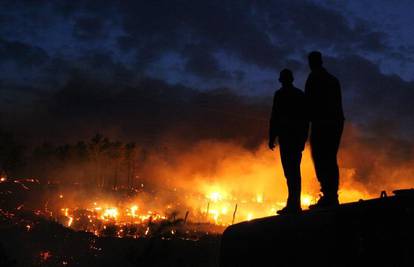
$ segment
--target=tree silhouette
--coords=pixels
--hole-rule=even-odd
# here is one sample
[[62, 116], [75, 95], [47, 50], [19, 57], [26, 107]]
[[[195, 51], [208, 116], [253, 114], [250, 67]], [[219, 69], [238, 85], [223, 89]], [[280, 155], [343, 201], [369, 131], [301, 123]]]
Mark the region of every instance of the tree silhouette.
[[132, 189], [134, 187], [133, 180], [134, 182], [135, 168], [135, 160], [137, 151], [136, 150], [136, 144], [134, 143], [126, 143], [124, 153], [125, 157], [124, 156], [125, 161], [127, 170], [127, 184], [128, 188]]
[[18, 143], [15, 139], [12, 134], [0, 131], [0, 174], [3, 173], [7, 176], [14, 176], [24, 164], [24, 147], [18, 144]]

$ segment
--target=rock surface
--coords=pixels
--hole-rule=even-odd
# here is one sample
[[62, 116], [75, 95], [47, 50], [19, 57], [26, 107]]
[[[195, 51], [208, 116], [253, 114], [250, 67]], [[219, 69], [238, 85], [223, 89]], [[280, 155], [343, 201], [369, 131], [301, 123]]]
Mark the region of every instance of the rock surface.
[[224, 267], [231, 266], [362, 266], [414, 266], [414, 222], [414, 189], [394, 191], [395, 195], [388, 197], [384, 194], [381, 198], [339, 205], [341, 206], [334, 209], [305, 211], [299, 215], [290, 215], [274, 216], [236, 224], [227, 228], [223, 234], [221, 246], [220, 266]]

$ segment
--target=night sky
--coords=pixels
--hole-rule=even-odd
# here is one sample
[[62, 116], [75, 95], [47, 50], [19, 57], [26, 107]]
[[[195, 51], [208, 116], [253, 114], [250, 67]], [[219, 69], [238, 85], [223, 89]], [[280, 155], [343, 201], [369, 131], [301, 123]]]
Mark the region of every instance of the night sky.
[[348, 123], [360, 128], [368, 135], [390, 136], [405, 139], [414, 133], [413, 109], [414, 91], [414, 2], [409, 0], [395, 1], [242, 1], [183, 1], [177, 0], [155, 1], [14, 1], [0, 1], [0, 124], [24, 137], [36, 136], [37, 141], [54, 137], [86, 136], [98, 131], [131, 138], [153, 138], [167, 132], [187, 133], [202, 138], [223, 138], [246, 137], [261, 140], [267, 133], [266, 127], [273, 93], [279, 86], [277, 79], [279, 71], [286, 67], [292, 69], [296, 78], [295, 85], [301, 89], [309, 71], [306, 60], [308, 51], [319, 50], [324, 54], [326, 68], [340, 79], [342, 85], [345, 114]]

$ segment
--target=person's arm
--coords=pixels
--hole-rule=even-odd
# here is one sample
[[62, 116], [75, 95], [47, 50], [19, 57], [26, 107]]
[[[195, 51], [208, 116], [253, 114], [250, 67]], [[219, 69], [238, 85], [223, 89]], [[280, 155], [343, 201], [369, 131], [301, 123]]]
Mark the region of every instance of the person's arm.
[[309, 110], [307, 100], [305, 95], [303, 95], [303, 96], [301, 99], [301, 121], [303, 128], [303, 143], [305, 144], [309, 134], [309, 126], [310, 122], [309, 115]]
[[344, 115], [343, 111], [342, 100], [341, 86], [339, 80], [337, 79], [335, 79], [336, 85], [335, 83], [336, 93], [336, 97], [335, 102], [336, 100], [336, 106], [339, 114], [337, 114], [339, 118], [340, 116], [342, 120], [343, 118], [344, 120]]
[[311, 75], [309, 75], [306, 81], [305, 86], [305, 91], [304, 89], [305, 97], [308, 98], [309, 98], [311, 93]]
[[269, 143], [268, 145], [271, 150], [273, 150], [275, 146], [275, 142], [278, 135], [278, 122], [277, 124], [278, 118], [278, 109], [277, 100], [277, 96], [276, 92], [273, 99], [273, 103], [271, 115], [269, 126]]
[[304, 103], [305, 101], [304, 106], [306, 111], [307, 119], [310, 121], [313, 116], [312, 106], [311, 102], [312, 104], [313, 79], [311, 74], [309, 74], [305, 84], [305, 88], [304, 92], [305, 94]]

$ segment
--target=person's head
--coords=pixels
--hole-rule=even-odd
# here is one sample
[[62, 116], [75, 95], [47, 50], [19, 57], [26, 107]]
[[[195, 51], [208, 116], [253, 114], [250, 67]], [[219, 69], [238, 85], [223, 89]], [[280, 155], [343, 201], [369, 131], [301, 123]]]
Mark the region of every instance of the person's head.
[[279, 80], [281, 84], [285, 86], [286, 85], [291, 85], [293, 83], [294, 79], [292, 72], [288, 69], [283, 69], [280, 73]]
[[318, 51], [313, 51], [308, 54], [308, 58], [309, 66], [311, 70], [316, 70], [322, 68], [323, 61], [322, 60], [322, 54]]

